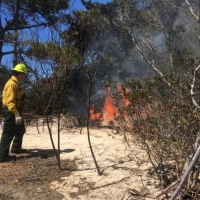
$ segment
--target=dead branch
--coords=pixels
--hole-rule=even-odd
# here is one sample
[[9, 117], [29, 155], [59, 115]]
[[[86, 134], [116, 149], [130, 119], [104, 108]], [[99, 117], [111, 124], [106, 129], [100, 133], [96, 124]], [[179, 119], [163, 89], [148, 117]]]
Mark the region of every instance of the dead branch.
[[194, 12], [194, 10], [193, 10], [191, 5], [188, 0], [185, 0], [186, 4], [187, 4], [192, 15], [192, 16], [198, 20], [199, 20], [199, 18]]
[[194, 90], [196, 78], [196, 75], [199, 69], [200, 69], [200, 64], [199, 66], [195, 68], [194, 73], [193, 79], [191, 87], [190, 93], [192, 97], [192, 101], [195, 107], [199, 109], [200, 107], [196, 101], [195, 96], [194, 98], [195, 93]]
[[[94, 190], [106, 187], [112, 185], [119, 183], [131, 177], [129, 176], [127, 177], [125, 177], [121, 179], [118, 181], [117, 181], [103, 185], [96, 187], [90, 188], [87, 190]], [[132, 175], [131, 174], [131, 176], [132, 176]]]
[[77, 118], [73, 117], [68, 114], [64, 115], [62, 112], [60, 115], [60, 121], [61, 129], [75, 128], [73, 127], [78, 126], [78, 122]]
[[179, 180], [176, 181], [169, 186], [159, 194], [155, 197], [158, 198], [164, 194], [165, 194], [179, 182]]
[[123, 200], [127, 192], [133, 196], [137, 196], [141, 198], [144, 197], [152, 199], [160, 199], [158, 198], [165, 194], [167, 197], [167, 192], [172, 188], [178, 183], [178, 179], [177, 181], [173, 183], [159, 194], [155, 196], [155, 195], [150, 194], [150, 192], [146, 190], [144, 191], [139, 191], [133, 188], [127, 188], [127, 190], [123, 196], [121, 200]]
[[194, 156], [187, 169], [183, 175], [181, 180], [178, 186], [170, 199], [170, 200], [174, 200], [178, 194], [182, 187], [185, 181], [189, 174], [196, 162], [199, 158], [200, 154], [200, 145], [196, 152]]

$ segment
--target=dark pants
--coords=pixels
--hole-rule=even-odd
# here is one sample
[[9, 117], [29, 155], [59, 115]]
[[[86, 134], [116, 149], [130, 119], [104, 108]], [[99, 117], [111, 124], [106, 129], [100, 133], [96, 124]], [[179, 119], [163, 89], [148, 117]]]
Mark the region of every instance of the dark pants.
[[8, 156], [11, 143], [13, 141], [11, 149], [11, 151], [20, 151], [22, 146], [22, 142], [23, 136], [25, 132], [25, 128], [24, 123], [21, 125], [15, 125], [15, 118], [14, 114], [10, 112], [7, 108], [5, 108], [3, 109], [4, 119], [4, 123], [3, 130], [1, 138], [0, 149], [0, 161], [5, 159]]

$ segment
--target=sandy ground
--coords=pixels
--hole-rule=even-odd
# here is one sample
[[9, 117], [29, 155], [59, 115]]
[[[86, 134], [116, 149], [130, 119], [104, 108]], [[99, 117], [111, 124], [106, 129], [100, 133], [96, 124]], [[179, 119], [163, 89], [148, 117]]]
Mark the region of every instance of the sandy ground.
[[[145, 153], [133, 142], [129, 148], [123, 136], [115, 133], [112, 129], [106, 128], [90, 129], [91, 141], [95, 156], [102, 175], [98, 175], [91, 153], [88, 142], [87, 131], [84, 127], [80, 132], [80, 128], [74, 128], [72, 129], [62, 130], [60, 138], [61, 162], [66, 159], [77, 162], [77, 170], [75, 170], [68, 176], [60, 178], [57, 180], [50, 183], [50, 189], [63, 195], [63, 200], [79, 199], [82, 200], [102, 200], [143, 199], [148, 200], [147, 195], [155, 195], [159, 193], [157, 186], [158, 182], [153, 175], [150, 175], [151, 166], [147, 161]], [[35, 151], [42, 149], [52, 149], [52, 145], [49, 136], [47, 127], [40, 126], [38, 131], [35, 125], [28, 125], [23, 142], [23, 148], [29, 149]], [[53, 138], [56, 148], [57, 146], [57, 126], [53, 124], [52, 129]], [[131, 195], [129, 191], [135, 194], [134, 189], [145, 195], [142, 197]]]

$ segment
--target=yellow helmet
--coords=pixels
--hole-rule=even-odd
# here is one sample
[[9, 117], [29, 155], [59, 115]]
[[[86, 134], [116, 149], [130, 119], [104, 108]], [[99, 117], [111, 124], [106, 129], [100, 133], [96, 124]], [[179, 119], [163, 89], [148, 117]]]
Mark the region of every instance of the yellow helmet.
[[12, 70], [14, 70], [18, 72], [21, 72], [26, 74], [27, 72], [27, 66], [26, 68], [25, 64], [21, 63], [17, 64]]

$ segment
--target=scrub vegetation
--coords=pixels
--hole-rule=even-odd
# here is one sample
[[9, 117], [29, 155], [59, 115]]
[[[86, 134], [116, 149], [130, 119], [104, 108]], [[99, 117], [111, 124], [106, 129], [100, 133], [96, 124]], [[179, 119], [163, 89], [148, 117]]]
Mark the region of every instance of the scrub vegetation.
[[[199, 12], [200, 6], [198, 0], [112, 0], [105, 4], [81, 0], [84, 9], [73, 10], [73, 1], [64, 0], [50, 1], [27, 1], [21, 0], [13, 1], [1, 0], [0, 4], [1, 10], [0, 35], [0, 57], [1, 63], [0, 72], [0, 90], [9, 76], [10, 70], [16, 63], [23, 62], [28, 66], [28, 76], [22, 85], [26, 91], [26, 97], [24, 101], [23, 113], [30, 116], [38, 115], [46, 120], [51, 139], [51, 116], [57, 116], [59, 123], [61, 116], [68, 116], [69, 122], [67, 128], [73, 127], [73, 121], [78, 127], [88, 126], [88, 140], [93, 158], [99, 175], [103, 174], [99, 169], [98, 162], [95, 158], [90, 140], [90, 127], [96, 125], [114, 127], [119, 134], [123, 134], [129, 145], [130, 139], [127, 135], [132, 134], [131, 142], [136, 142], [148, 155], [148, 162], [152, 164], [152, 170], [160, 181], [159, 188], [166, 188], [170, 186], [169, 195], [166, 191], [166, 198], [170, 196], [178, 185], [180, 179], [188, 167], [199, 146], [199, 82], [200, 50], [199, 41], [200, 35]], [[198, 158], [177, 194], [177, 198], [182, 199], [186, 198], [198, 199], [199, 193], [199, 182], [200, 164]], [[58, 169], [65, 173], [60, 165], [59, 146], [55, 147], [53, 139], [52, 146], [56, 153]], [[112, 106], [111, 110], [104, 106], [110, 102]], [[58, 139], [61, 124], [58, 123]], [[4, 177], [0, 174], [2, 182]]]

